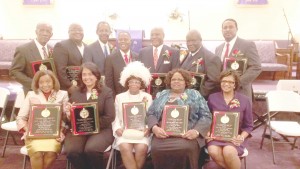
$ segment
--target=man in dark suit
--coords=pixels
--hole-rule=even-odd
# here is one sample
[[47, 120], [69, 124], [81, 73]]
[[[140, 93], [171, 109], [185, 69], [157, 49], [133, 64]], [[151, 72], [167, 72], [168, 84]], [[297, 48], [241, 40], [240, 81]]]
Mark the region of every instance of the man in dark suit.
[[47, 44], [53, 34], [52, 31], [52, 27], [50, 24], [46, 23], [38, 23], [35, 30], [37, 37], [33, 40], [28, 43], [27, 43], [16, 48], [13, 61], [11, 67], [9, 71], [9, 75], [17, 81], [22, 84], [25, 95], [26, 95], [29, 90], [31, 90], [31, 86], [32, 80], [34, 74], [32, 69], [31, 62], [46, 59], [52, 54], [48, 51], [52, 50], [50, 46], [48, 45]]
[[[238, 91], [244, 94], [250, 98], [251, 100], [252, 98], [252, 82], [257, 78], [261, 71], [261, 64], [259, 56], [255, 45], [254, 42], [245, 40], [238, 37], [237, 34], [238, 29], [237, 22], [233, 19], [226, 19], [222, 24], [222, 31], [225, 42], [216, 48], [215, 53], [216, 55], [220, 57], [222, 61], [224, 61], [224, 57], [229, 57], [236, 54], [233, 54], [238, 51], [239, 54], [243, 55], [243, 57], [247, 58], [247, 67], [245, 72], [241, 75], [240, 80], [240, 87]], [[228, 45], [228, 49], [226, 53], [226, 51]]]
[[119, 83], [120, 79], [120, 75], [123, 69], [129, 62], [136, 61], [138, 55], [131, 50], [130, 51], [131, 43], [131, 37], [130, 33], [125, 31], [121, 31], [120, 33], [119, 31], [117, 42], [120, 49], [121, 50], [117, 50], [110, 55], [106, 58], [105, 67], [105, 81], [107, 86], [113, 90], [114, 94], [114, 96], [118, 94], [126, 91], [126, 89]]
[[114, 46], [108, 43], [109, 37], [111, 33], [111, 28], [109, 24], [106, 22], [102, 21], [98, 23], [96, 32], [97, 34], [99, 39], [93, 43], [88, 46], [91, 52], [91, 55], [88, 56], [83, 58], [83, 62], [87, 62], [87, 61], [95, 63], [98, 67], [99, 71], [100, 71], [101, 75], [104, 75], [105, 67], [105, 60], [107, 56], [111, 54], [113, 47]]
[[71, 83], [71, 82], [67, 77], [67, 75], [66, 70], [67, 66], [80, 66], [82, 63], [83, 57], [85, 57], [91, 53], [87, 50], [87, 45], [82, 42], [82, 40], [84, 36], [84, 34], [82, 26], [76, 23], [74, 23], [69, 26], [68, 34], [69, 32], [69, 39], [58, 42], [54, 47], [53, 52], [53, 56], [56, 68], [58, 73], [58, 77], [61, 87], [62, 90], [68, 90], [69, 94], [76, 88], [77, 83]]
[[139, 60], [148, 68], [150, 68], [150, 72], [153, 73], [166, 73], [170, 71], [175, 68], [177, 68], [180, 66], [179, 57], [179, 50], [175, 49], [163, 44], [164, 38], [164, 32], [162, 28], [153, 28], [151, 31], [151, 41], [152, 45], [149, 46], [142, 49], [139, 53]]
[[202, 45], [202, 38], [200, 33], [196, 30], [190, 30], [186, 36], [186, 41], [189, 52], [188, 56], [185, 59], [182, 63], [181, 68], [193, 72], [203, 73], [206, 74], [205, 79], [201, 87], [200, 88], [200, 93], [207, 99], [208, 95], [217, 91], [220, 90], [219, 86], [219, 77], [221, 70], [221, 62], [220, 58], [219, 58], [208, 50]]

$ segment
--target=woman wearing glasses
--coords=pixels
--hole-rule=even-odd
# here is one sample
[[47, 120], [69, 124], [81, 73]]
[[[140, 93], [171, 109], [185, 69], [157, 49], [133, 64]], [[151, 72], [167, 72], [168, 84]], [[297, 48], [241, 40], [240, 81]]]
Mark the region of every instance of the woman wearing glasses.
[[230, 169], [236, 169], [241, 167], [239, 156], [243, 154], [246, 144], [246, 139], [250, 134], [253, 129], [253, 125], [252, 108], [251, 100], [246, 96], [235, 91], [239, 86], [239, 77], [236, 72], [231, 70], [227, 70], [222, 72], [220, 76], [221, 87], [222, 91], [217, 93], [211, 94], [208, 99], [208, 105], [211, 111], [240, 112], [239, 123], [239, 128], [238, 135], [228, 142], [214, 140], [208, 137], [208, 152], [215, 162], [223, 168]]
[[[124, 166], [129, 169], [142, 169], [146, 158], [150, 141], [149, 132], [147, 127], [143, 131], [136, 129], [125, 129], [125, 123], [123, 120], [123, 103], [134, 102], [144, 102], [146, 106], [146, 111], [152, 102], [152, 96], [142, 90], [150, 84], [151, 76], [149, 69], [146, 68], [143, 63], [136, 61], [128, 64], [121, 73], [120, 84], [127, 89], [127, 91], [119, 94], [116, 96], [115, 103], [116, 116], [114, 121], [112, 124], [113, 133], [115, 140], [114, 148], [120, 150]], [[130, 114], [136, 113], [132, 110], [137, 110], [132, 108], [130, 112], [126, 112]]]
[[[174, 69], [167, 74], [165, 80], [166, 86], [171, 89], [164, 90], [156, 95], [157, 96], [150, 107], [147, 114], [148, 126], [154, 134], [151, 144], [151, 155], [153, 164], [155, 169], [175, 169], [173, 168], [182, 169], [189, 168], [198, 169], [198, 164], [200, 149], [205, 144], [204, 139], [205, 136], [209, 130], [211, 122], [211, 115], [206, 102], [199, 92], [193, 89], [187, 89], [191, 83], [191, 78], [188, 72], [182, 69]], [[188, 117], [187, 132], [182, 135], [175, 137], [168, 135], [161, 125], [162, 123], [162, 114], [165, 105], [189, 105], [189, 110]]]

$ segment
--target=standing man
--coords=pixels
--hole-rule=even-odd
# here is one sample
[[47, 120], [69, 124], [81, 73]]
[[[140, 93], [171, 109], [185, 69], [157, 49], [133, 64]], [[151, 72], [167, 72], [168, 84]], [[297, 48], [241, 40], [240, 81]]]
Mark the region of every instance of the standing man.
[[105, 81], [107, 86], [113, 90], [114, 94], [114, 96], [118, 94], [126, 91], [127, 89], [120, 84], [120, 75], [124, 67], [129, 63], [133, 61], [136, 61], [138, 55], [131, 50], [130, 51], [131, 43], [131, 36], [129, 32], [124, 31], [120, 31], [118, 35], [117, 42], [120, 49], [114, 52], [109, 56], [106, 58], [105, 69]]
[[32, 69], [31, 62], [46, 59], [52, 54], [48, 51], [52, 50], [50, 46], [48, 45], [47, 44], [53, 34], [52, 31], [52, 25], [51, 25], [47, 23], [38, 23], [35, 31], [37, 38], [23, 45], [17, 47], [15, 51], [14, 58], [12, 62], [12, 65], [9, 71], [9, 75], [13, 78], [18, 82], [22, 84], [25, 95], [26, 95], [29, 90], [31, 90], [31, 86], [32, 80], [34, 74]]
[[229, 57], [233, 55], [234, 55], [233, 52], [238, 51], [239, 54], [243, 55], [243, 57], [247, 58], [247, 68], [245, 72], [241, 75], [240, 80], [240, 87], [237, 91], [241, 92], [247, 96], [251, 99], [252, 99], [252, 82], [257, 78], [261, 71], [261, 65], [259, 56], [255, 45], [254, 42], [245, 40], [238, 37], [237, 34], [238, 29], [237, 22], [233, 19], [226, 19], [222, 24], [222, 33], [225, 40], [226, 41], [216, 48], [215, 53], [216, 55], [220, 57], [223, 62], [224, 62], [224, 57]]
[[77, 84], [78, 83], [71, 83], [67, 76], [66, 70], [67, 66], [80, 66], [82, 63], [83, 57], [87, 57], [90, 53], [88, 52], [87, 45], [82, 42], [84, 35], [83, 29], [82, 26], [76, 23], [74, 23], [69, 26], [68, 35], [69, 33], [69, 39], [58, 42], [55, 46], [53, 52], [53, 56], [56, 68], [58, 73], [58, 77], [61, 87], [62, 90], [66, 90], [70, 93], [76, 88]]
[[103, 75], [105, 74], [105, 60], [107, 56], [111, 54], [111, 49], [113, 49], [113, 45], [109, 44], [108, 40], [111, 33], [111, 29], [110, 24], [104, 21], [102, 21], [98, 23], [96, 33], [97, 34], [99, 39], [93, 43], [88, 46], [89, 50], [90, 48], [91, 53], [92, 54], [87, 57], [84, 57], [84, 62], [88, 62], [87, 61], [95, 63], [98, 67], [99, 70], [102, 76]]
[[212, 93], [216, 92], [220, 90], [219, 83], [219, 77], [221, 70], [221, 66], [222, 64], [220, 58], [215, 55], [205, 48], [202, 44], [202, 38], [200, 33], [196, 30], [190, 30], [186, 36], [186, 41], [189, 52], [188, 56], [187, 56], [180, 67], [184, 69], [193, 72], [203, 73], [206, 74], [205, 79], [203, 84], [200, 88], [200, 93], [207, 99], [208, 95]]
[[139, 60], [148, 68], [150, 68], [150, 72], [153, 73], [166, 73], [170, 71], [175, 68], [177, 68], [180, 66], [179, 57], [179, 50], [175, 49], [163, 44], [165, 35], [163, 29], [161, 28], [156, 27], [151, 30], [151, 41], [152, 45], [149, 46], [142, 49], [139, 53]]

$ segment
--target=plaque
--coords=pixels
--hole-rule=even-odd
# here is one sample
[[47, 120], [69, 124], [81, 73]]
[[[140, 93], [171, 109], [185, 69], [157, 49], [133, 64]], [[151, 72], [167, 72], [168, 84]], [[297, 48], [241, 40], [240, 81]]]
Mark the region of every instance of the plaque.
[[166, 89], [166, 85], [165, 85], [164, 81], [166, 74], [167, 73], [152, 73], [151, 76], [152, 74], [152, 79], [148, 88], [147, 87], [147, 92], [152, 95], [153, 100], [155, 98], [157, 93], [165, 89]]
[[51, 58], [48, 59], [35, 61], [31, 62], [32, 70], [33, 70], [33, 74], [35, 74], [37, 71], [42, 70], [51, 70], [56, 76], [56, 71], [53, 59]]
[[128, 102], [122, 104], [123, 114], [124, 129], [134, 129], [144, 131], [145, 127], [146, 107], [145, 102]]
[[239, 112], [228, 112], [218, 111], [214, 111], [213, 114], [213, 119], [211, 127], [211, 138], [218, 140], [227, 141], [229, 141], [234, 137], [238, 135], [239, 123]]
[[72, 108], [71, 109], [71, 116], [72, 134], [75, 135], [87, 135], [99, 133], [99, 120], [97, 104], [96, 102], [91, 102], [89, 103], [81, 103], [73, 104]]
[[200, 91], [200, 87], [201, 87], [205, 79], [205, 74], [201, 73], [189, 72], [191, 76], [192, 80], [191, 78], [191, 88], [196, 90]]
[[79, 77], [78, 78], [78, 74], [80, 70], [80, 66], [68, 66], [66, 69], [67, 78], [69, 79], [72, 84], [72, 85], [77, 86]]
[[161, 126], [165, 131], [168, 135], [173, 136], [180, 136], [186, 133], [188, 125], [188, 120], [189, 106], [185, 105], [166, 105], [164, 108], [162, 116], [162, 122]]
[[231, 57], [228, 57], [224, 58], [224, 61], [223, 70], [232, 70], [236, 71], [239, 75], [243, 75], [247, 68], [247, 58], [241, 58]]
[[28, 124], [27, 138], [56, 138], [60, 137], [61, 117], [61, 105], [59, 104], [32, 104], [31, 107]]

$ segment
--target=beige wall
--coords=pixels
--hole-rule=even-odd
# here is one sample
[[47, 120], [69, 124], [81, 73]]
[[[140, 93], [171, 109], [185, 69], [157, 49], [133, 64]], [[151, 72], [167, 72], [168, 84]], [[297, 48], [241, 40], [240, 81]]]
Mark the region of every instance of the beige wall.
[[[283, 12], [284, 7], [293, 35], [297, 37], [300, 35], [300, 0], [269, 0], [269, 5], [259, 6], [242, 6], [236, 5], [236, 0], [143, 0], [112, 0], [108, 1], [100, 0], [53, 0], [53, 5], [47, 6], [26, 6], [22, 4], [23, 0], [0, 0], [0, 32], [4, 39], [26, 39], [35, 37], [34, 29], [38, 21], [46, 21], [53, 24], [54, 32], [53, 39], [60, 39], [67, 38], [67, 29], [69, 24], [73, 22], [77, 22], [82, 24], [85, 30], [85, 41], [93, 41], [96, 39], [95, 30], [97, 22], [103, 20], [109, 21], [115, 29], [144, 29], [146, 33], [146, 38], [149, 38], [150, 29], [154, 26], [160, 26], [164, 27], [166, 34], [166, 39], [172, 40], [185, 39], [185, 35], [189, 29], [189, 20], [191, 29], [199, 29], [204, 40], [218, 40], [222, 39], [221, 28], [222, 21], [228, 17], [238, 20], [239, 30], [238, 34], [242, 37], [250, 39], [287, 39], [288, 33], [288, 29]], [[183, 21], [173, 21], [167, 18], [171, 11], [177, 7], [183, 15]], [[115, 20], [111, 20], [108, 16], [116, 12], [120, 16]]]

